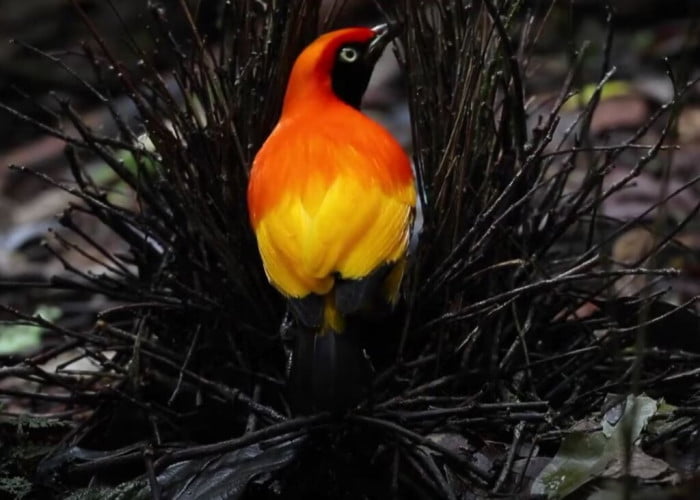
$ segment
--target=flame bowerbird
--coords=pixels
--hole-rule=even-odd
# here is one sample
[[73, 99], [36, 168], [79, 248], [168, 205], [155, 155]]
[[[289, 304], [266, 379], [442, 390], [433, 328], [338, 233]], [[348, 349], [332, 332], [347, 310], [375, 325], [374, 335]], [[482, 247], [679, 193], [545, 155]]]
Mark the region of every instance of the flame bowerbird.
[[271, 284], [288, 299], [291, 311], [304, 330], [298, 335], [293, 373], [306, 410], [337, 409], [349, 405], [362, 371], [362, 351], [353, 342], [348, 320], [383, 303], [394, 304], [398, 297], [416, 200], [414, 177], [408, 156], [388, 131], [360, 111], [360, 104], [378, 58], [394, 35], [386, 26], [375, 28], [347, 28], [323, 34], [302, 51], [294, 63], [287, 86], [279, 121], [254, 159], [248, 189], [249, 214], [266, 274]]

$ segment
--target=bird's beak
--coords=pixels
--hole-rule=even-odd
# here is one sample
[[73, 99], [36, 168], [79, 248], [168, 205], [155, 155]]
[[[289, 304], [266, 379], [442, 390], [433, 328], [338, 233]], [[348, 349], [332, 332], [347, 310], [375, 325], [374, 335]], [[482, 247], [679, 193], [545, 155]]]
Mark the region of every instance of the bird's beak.
[[374, 65], [381, 55], [386, 47], [398, 34], [398, 27], [394, 24], [382, 24], [372, 28], [375, 34], [374, 38], [371, 41], [365, 55], [365, 59], [368, 64]]

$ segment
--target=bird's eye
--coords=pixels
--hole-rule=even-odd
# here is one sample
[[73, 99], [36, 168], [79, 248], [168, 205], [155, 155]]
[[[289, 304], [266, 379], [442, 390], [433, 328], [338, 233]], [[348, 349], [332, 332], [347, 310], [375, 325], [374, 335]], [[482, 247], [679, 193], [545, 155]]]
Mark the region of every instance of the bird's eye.
[[358, 49], [351, 47], [342, 47], [339, 54], [339, 59], [344, 62], [349, 63], [353, 63], [358, 60], [360, 55]]

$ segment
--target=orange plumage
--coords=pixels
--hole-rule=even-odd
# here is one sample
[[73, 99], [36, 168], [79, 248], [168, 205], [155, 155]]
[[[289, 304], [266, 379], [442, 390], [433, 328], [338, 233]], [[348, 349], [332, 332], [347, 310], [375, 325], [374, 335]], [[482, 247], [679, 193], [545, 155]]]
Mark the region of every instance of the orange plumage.
[[[365, 50], [376, 36], [376, 32], [366, 28], [347, 28], [322, 35], [304, 50], [295, 62], [289, 81], [279, 122], [258, 153], [253, 163], [248, 189], [248, 203], [251, 222], [268, 279], [282, 294], [291, 299], [302, 299], [312, 295], [324, 297], [325, 306], [323, 329], [342, 331], [342, 319], [336, 310], [334, 294], [340, 281], [362, 280], [382, 268], [394, 268], [381, 281], [388, 300], [394, 300], [400, 280], [416, 196], [409, 158], [396, 141], [385, 129], [339, 97], [335, 88], [352, 87], [349, 82], [331, 80], [344, 75], [352, 77], [358, 54]], [[366, 67], [358, 68], [358, 73], [366, 74]], [[335, 66], [342, 63], [341, 72]]]

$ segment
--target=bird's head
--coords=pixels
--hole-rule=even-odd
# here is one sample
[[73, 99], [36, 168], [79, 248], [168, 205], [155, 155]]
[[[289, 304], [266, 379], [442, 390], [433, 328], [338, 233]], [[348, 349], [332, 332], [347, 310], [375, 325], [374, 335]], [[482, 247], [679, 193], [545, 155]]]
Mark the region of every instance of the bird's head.
[[385, 24], [371, 29], [363, 27], [347, 28], [323, 34], [303, 50], [296, 60], [291, 73], [285, 97], [285, 111], [313, 100], [318, 103], [326, 98], [337, 99], [359, 109], [362, 97], [366, 89], [376, 62], [389, 42], [394, 38], [396, 32]]

